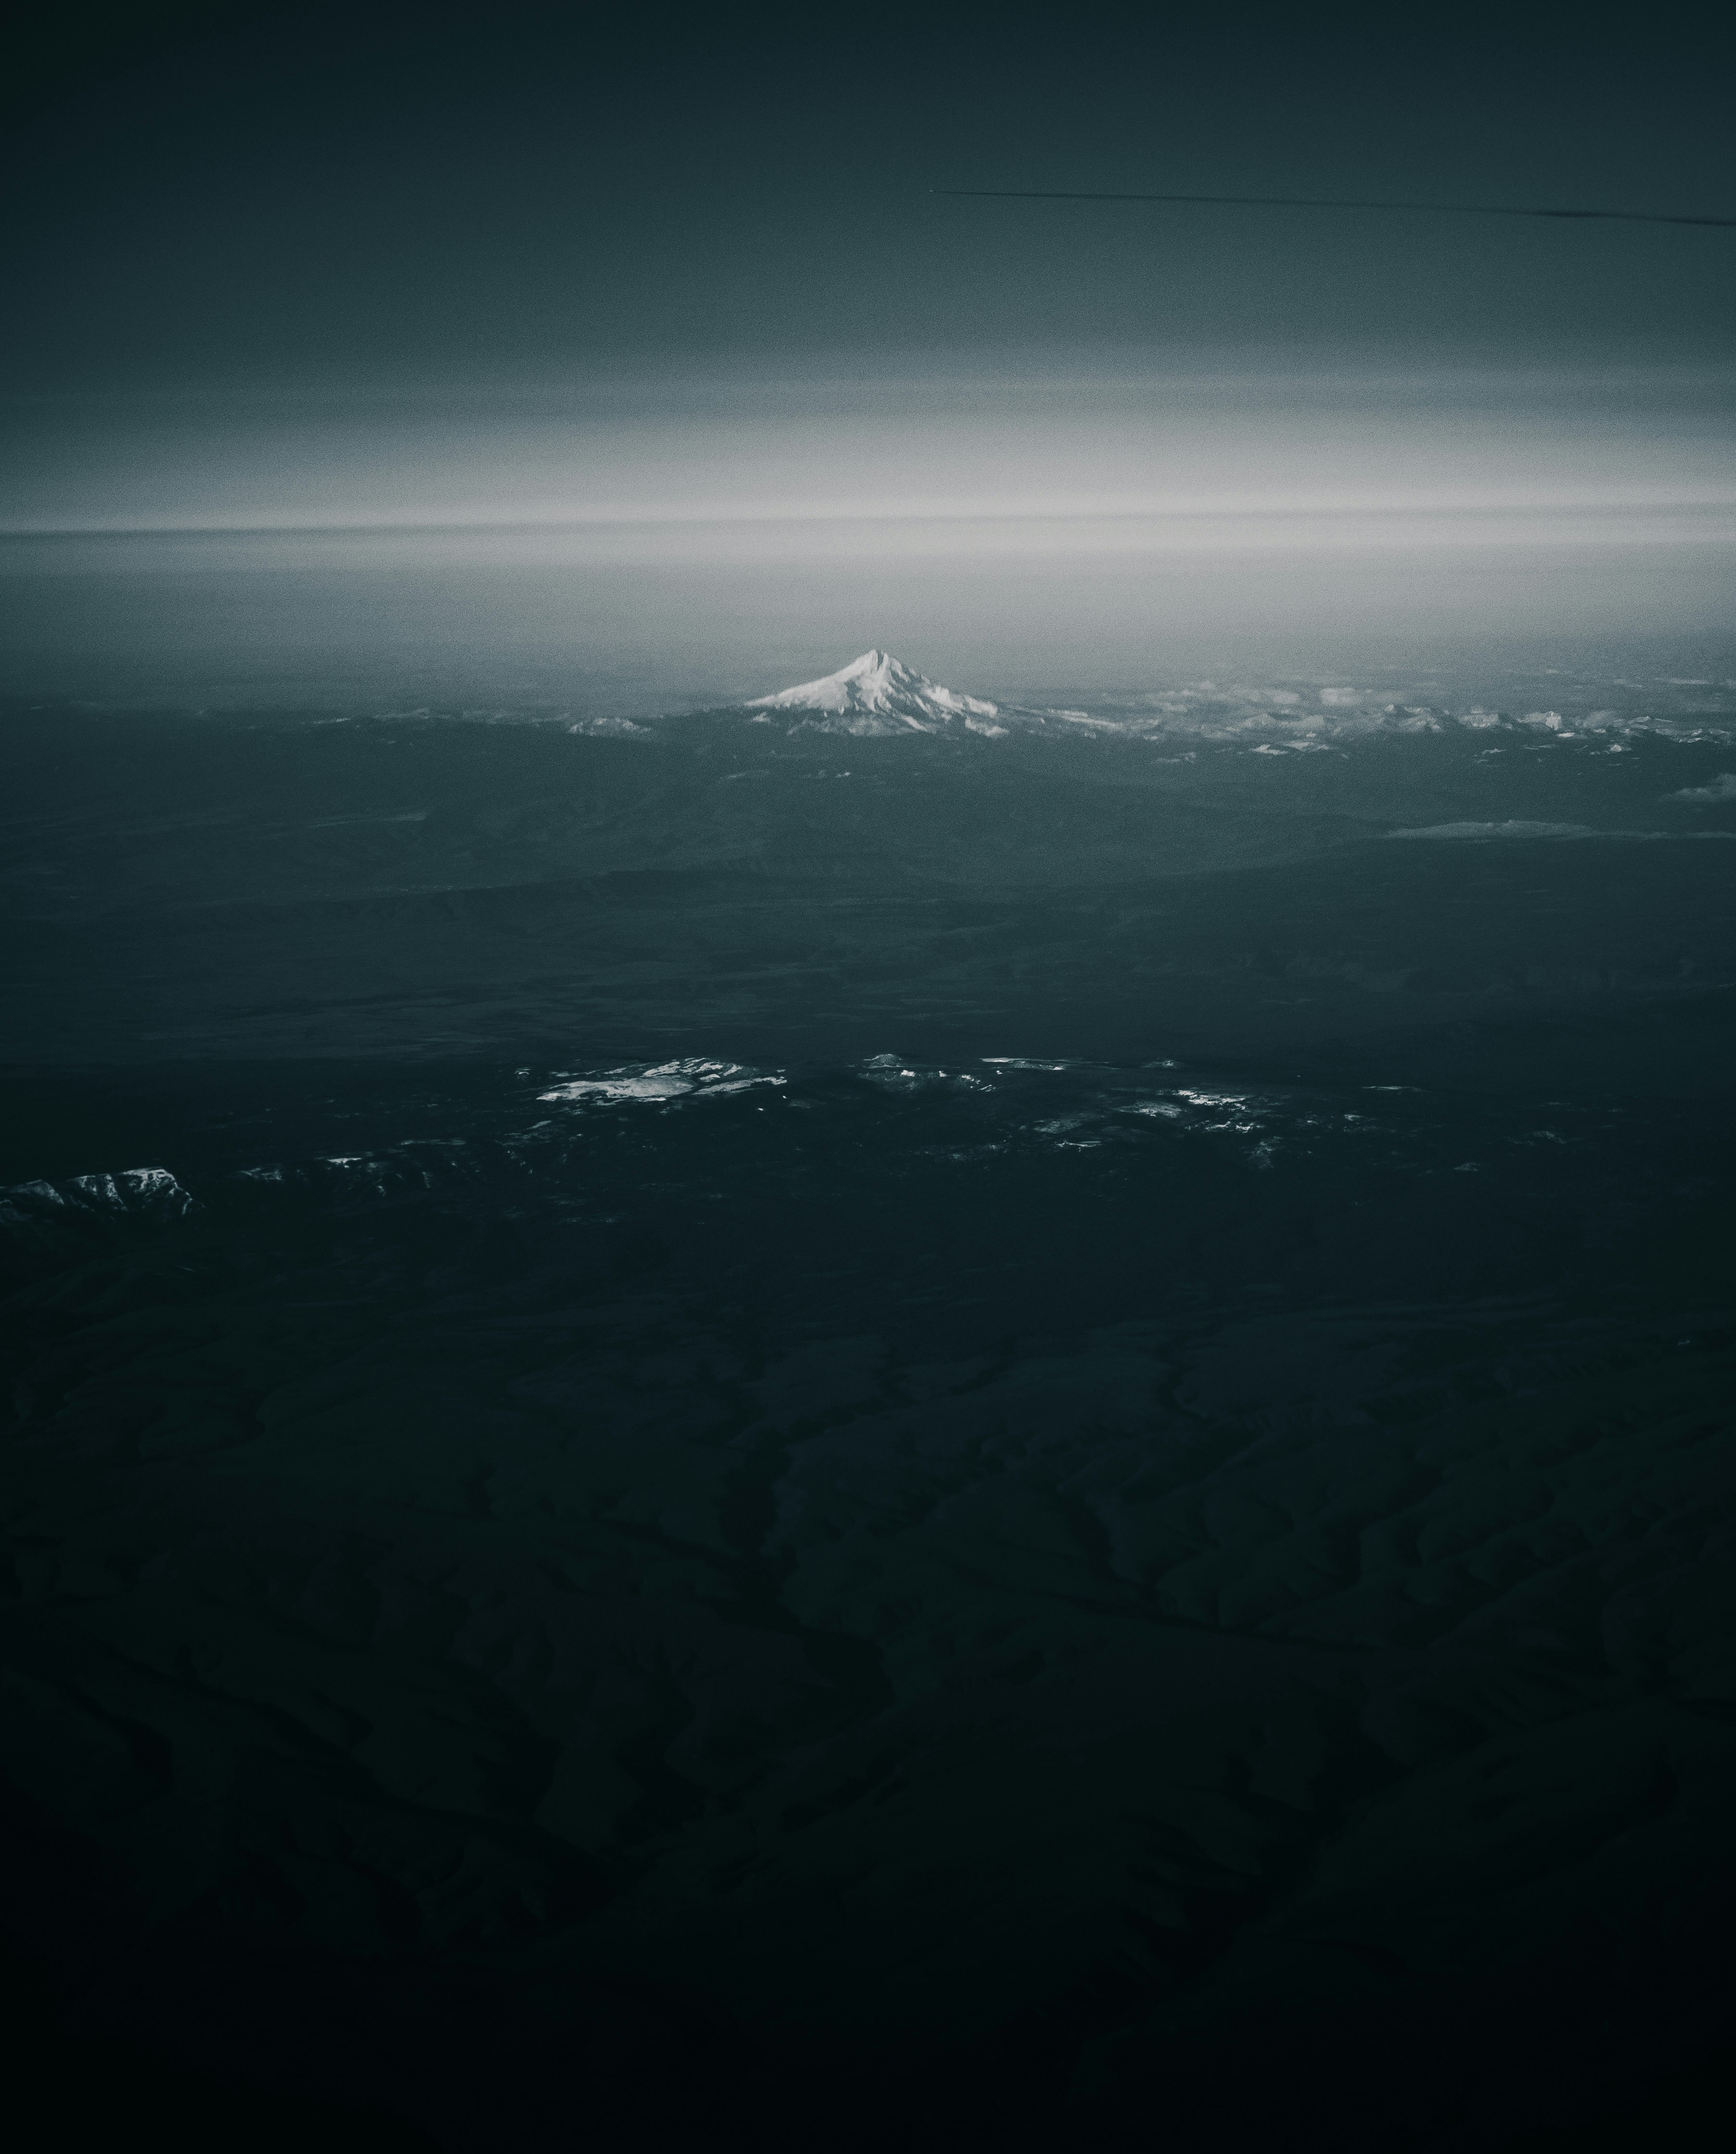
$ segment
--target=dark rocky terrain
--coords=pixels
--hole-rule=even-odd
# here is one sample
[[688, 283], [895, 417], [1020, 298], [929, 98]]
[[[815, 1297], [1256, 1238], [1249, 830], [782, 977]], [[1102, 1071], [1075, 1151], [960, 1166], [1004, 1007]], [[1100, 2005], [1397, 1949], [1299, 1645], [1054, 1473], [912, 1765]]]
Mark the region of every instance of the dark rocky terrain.
[[191, 2140], [496, 2149], [1010, 2145], [1434, 2153], [1691, 2136], [1724, 2099], [1736, 1768], [1730, 1070], [1735, 811], [1717, 732], [1372, 731], [1278, 757], [1229, 738], [849, 739], [718, 713], [622, 738], [425, 717], [327, 723], [18, 712], [9, 722], [6, 1549], [7, 1887], [25, 2055], [78, 2120], [168, 2115]]

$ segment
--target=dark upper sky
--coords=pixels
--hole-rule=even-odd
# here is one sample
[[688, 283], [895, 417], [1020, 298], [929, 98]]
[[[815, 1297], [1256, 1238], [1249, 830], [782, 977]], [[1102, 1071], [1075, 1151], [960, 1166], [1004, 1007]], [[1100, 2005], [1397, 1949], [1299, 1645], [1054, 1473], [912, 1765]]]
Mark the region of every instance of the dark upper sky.
[[14, 186], [6, 385], [26, 392], [268, 383], [535, 380], [682, 367], [809, 370], [1093, 351], [1407, 364], [1431, 360], [1723, 361], [1736, 326], [1736, 233], [1326, 212], [947, 202], [929, 190], [958, 186], [1145, 188], [1598, 206], [1736, 215], [1725, 75], [1698, 20], [1647, 18], [1615, 41], [1583, 14], [1393, 18], [1240, 14], [1232, 28], [1201, 30], [1195, 10], [858, 10], [804, 28], [751, 13], [639, 10], [624, 30], [597, 9], [201, 7], [186, 0], [153, 18], [130, 9], [46, 47], [10, 135]]

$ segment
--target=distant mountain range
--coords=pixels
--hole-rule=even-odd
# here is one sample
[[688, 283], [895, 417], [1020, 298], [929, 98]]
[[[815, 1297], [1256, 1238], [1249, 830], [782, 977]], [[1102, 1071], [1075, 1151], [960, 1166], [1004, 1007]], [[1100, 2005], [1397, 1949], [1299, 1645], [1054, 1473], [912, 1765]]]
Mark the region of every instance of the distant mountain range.
[[888, 733], [903, 730], [930, 731], [960, 721], [972, 731], [999, 732], [999, 707], [991, 702], [963, 695], [934, 682], [880, 650], [870, 650], [832, 675], [756, 699], [747, 707], [756, 709], [800, 710], [824, 714], [838, 722], [832, 729], [862, 734]]
[[[1627, 754], [1643, 741], [1736, 743], [1736, 683], [1697, 680], [1640, 681], [1584, 676], [1565, 709], [1525, 707], [1560, 694], [1562, 683], [1551, 676], [1514, 676], [1505, 710], [1455, 697], [1442, 701], [1438, 683], [1372, 687], [1296, 677], [1265, 686], [1173, 681], [1141, 695], [1122, 695], [1096, 711], [985, 700], [942, 686], [877, 648], [828, 675], [738, 705], [763, 721], [773, 712], [787, 715], [798, 729], [861, 736], [1070, 734], [1182, 744], [1217, 743], [1265, 756], [1326, 751], [1377, 737], [1443, 735], [1469, 738], [1483, 757], [1507, 752], [1503, 743], [1555, 744], [1565, 755]], [[1719, 772], [1698, 785], [1673, 788], [1670, 798], [1703, 813], [1736, 804], [1736, 773]], [[645, 729], [629, 719], [590, 719], [573, 731], [637, 732]]]

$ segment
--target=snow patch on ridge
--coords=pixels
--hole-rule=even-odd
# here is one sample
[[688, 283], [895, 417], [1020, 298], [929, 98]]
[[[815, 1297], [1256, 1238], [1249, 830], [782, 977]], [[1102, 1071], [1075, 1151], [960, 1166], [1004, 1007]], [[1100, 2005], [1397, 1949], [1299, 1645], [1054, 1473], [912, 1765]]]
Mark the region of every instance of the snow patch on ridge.
[[1587, 825], [1518, 819], [1502, 821], [1460, 821], [1423, 827], [1393, 829], [1384, 834], [1388, 840], [1486, 841], [1494, 840], [1576, 840], [1592, 839], [1629, 842], [1689, 842], [1708, 840], [1736, 841], [1736, 833], [1717, 831], [1680, 832], [1658, 829], [1602, 829]]
[[629, 1101], [667, 1103], [690, 1098], [714, 1098], [742, 1092], [759, 1086], [782, 1086], [787, 1081], [783, 1073], [762, 1073], [741, 1065], [694, 1057], [654, 1065], [638, 1064], [568, 1080], [536, 1095], [540, 1102], [570, 1104]]
[[0, 1219], [12, 1224], [92, 1214], [151, 1219], [181, 1216], [194, 1207], [194, 1199], [168, 1169], [155, 1166], [75, 1176], [57, 1182], [40, 1179], [0, 1189]]

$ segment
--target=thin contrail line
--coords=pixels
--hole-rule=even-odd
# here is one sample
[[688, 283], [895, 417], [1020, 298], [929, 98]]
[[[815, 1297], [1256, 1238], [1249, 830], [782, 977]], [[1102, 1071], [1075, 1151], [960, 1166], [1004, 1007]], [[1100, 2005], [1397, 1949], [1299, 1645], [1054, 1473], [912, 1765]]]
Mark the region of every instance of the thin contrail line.
[[947, 197], [1095, 202], [1145, 202], [1169, 203], [1399, 211], [1581, 221], [1615, 221], [1736, 228], [1736, 217], [1641, 212], [1604, 209], [1511, 207], [1482, 205], [1396, 202], [1355, 199], [1245, 197], [1191, 194], [1040, 190], [974, 189], [930, 191]]

